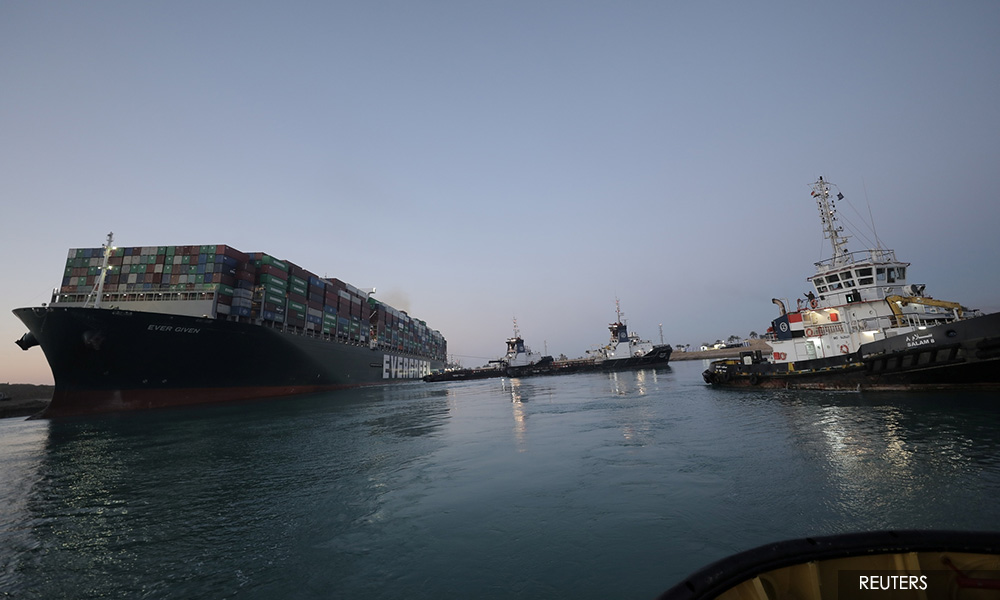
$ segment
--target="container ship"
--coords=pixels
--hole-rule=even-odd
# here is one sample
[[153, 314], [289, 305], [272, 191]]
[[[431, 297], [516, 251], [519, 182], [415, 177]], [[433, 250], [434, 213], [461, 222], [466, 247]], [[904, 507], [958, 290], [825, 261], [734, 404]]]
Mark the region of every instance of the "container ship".
[[416, 380], [444, 366], [447, 349], [445, 337], [424, 322], [373, 298], [375, 290], [365, 291], [335, 278], [322, 278], [293, 263], [261, 252], [245, 253], [226, 245], [114, 247], [111, 233], [102, 248], [70, 249], [62, 282], [47, 305], [13, 310], [29, 329], [17, 343], [25, 351], [39, 344], [50, 366], [55, 382], [54, 396], [40, 417], [135, 410], [293, 395], [350, 387]]
[[1000, 390], [1000, 313], [988, 314], [962, 306], [959, 302], [938, 300], [924, 294], [926, 285], [909, 283], [908, 263], [897, 260], [894, 250], [878, 247], [864, 251], [850, 252], [837, 217], [836, 202], [845, 197], [839, 192], [833, 197], [830, 183], [819, 177], [811, 193], [818, 206], [825, 238], [831, 242], [832, 257], [815, 263], [816, 273], [807, 279], [811, 289], [794, 304], [773, 298], [779, 312], [765, 338], [773, 351], [769, 356], [759, 351], [744, 353], [737, 359], [715, 361], [703, 373], [704, 380], [713, 386], [858, 390], [977, 389]]

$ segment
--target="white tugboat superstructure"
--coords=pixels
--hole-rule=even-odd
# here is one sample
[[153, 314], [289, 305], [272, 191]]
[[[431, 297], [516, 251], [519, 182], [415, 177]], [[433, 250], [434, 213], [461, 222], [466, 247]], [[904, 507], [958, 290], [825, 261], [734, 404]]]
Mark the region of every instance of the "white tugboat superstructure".
[[544, 357], [538, 353], [532, 352], [530, 348], [525, 345], [524, 341], [519, 332], [516, 319], [515, 317], [514, 322], [514, 336], [507, 339], [507, 351], [504, 357], [500, 362], [504, 367], [527, 367], [541, 362]]
[[637, 334], [629, 332], [627, 325], [624, 321], [619, 301], [616, 297], [616, 322], [609, 324], [610, 338], [609, 344], [587, 352], [596, 362], [601, 363], [605, 361], [642, 357], [648, 355], [654, 348], [654, 344], [647, 340], [642, 340]]

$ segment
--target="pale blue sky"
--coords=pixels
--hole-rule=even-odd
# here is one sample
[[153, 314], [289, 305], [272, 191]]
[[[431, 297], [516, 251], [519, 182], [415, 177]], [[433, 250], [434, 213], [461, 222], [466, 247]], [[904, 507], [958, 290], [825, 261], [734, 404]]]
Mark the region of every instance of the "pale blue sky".
[[[440, 329], [454, 354], [470, 367], [502, 353], [515, 315], [525, 340], [536, 349], [576, 356], [606, 340], [617, 295], [633, 330], [657, 341], [694, 344], [765, 329], [777, 312], [770, 299], [800, 296], [816, 261], [828, 256], [808, 185], [821, 175], [834, 182], [865, 218], [870, 207], [880, 239], [911, 264], [910, 280], [927, 283], [927, 294], [995, 312], [1000, 309], [1000, 211], [995, 192], [1000, 155], [1000, 6], [998, 2], [457, 2], [0, 2], [0, 316], [0, 381], [51, 382], [41, 351], [22, 352], [12, 343], [25, 329], [9, 310], [46, 301], [60, 281], [68, 248], [99, 246], [111, 230], [118, 245], [227, 244], [245, 251], [264, 251], [361, 287], [378, 287], [378, 297]], [[841, 212], [858, 224], [863, 221], [845, 205]]]

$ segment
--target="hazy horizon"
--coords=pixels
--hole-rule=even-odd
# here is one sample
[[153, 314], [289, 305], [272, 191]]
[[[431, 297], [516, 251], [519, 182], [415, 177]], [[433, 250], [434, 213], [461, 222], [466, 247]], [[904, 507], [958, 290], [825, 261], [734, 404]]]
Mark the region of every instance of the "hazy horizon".
[[110, 230], [119, 246], [227, 244], [246, 252], [262, 251], [363, 288], [377, 287], [376, 297], [425, 321], [447, 338], [449, 353], [471, 367], [503, 354], [514, 317], [529, 347], [574, 357], [607, 340], [617, 297], [632, 330], [651, 340], [691, 345], [764, 331], [778, 312], [770, 299], [801, 297], [815, 262], [829, 256], [809, 186], [822, 175], [847, 196], [840, 213], [857, 232], [847, 243], [852, 251], [868, 246], [860, 233], [874, 223], [880, 242], [910, 264], [909, 280], [927, 284], [926, 294], [990, 312], [999, 311], [1000, 211], [992, 184], [1000, 157], [999, 3], [842, 2], [831, 5], [714, 3], [428, 2], [331, 3], [183, 2], [167, 3], [0, 3], [0, 178], [3, 303], [0, 321], [0, 382], [52, 383], [41, 349], [23, 352], [12, 343], [26, 331], [11, 309], [41, 304], [59, 284], [68, 248], [99, 247]]

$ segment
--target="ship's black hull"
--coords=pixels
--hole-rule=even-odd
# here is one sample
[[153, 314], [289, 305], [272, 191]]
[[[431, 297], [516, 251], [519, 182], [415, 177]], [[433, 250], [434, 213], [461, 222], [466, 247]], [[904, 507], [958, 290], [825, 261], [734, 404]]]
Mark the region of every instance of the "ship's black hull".
[[56, 386], [52, 400], [41, 417], [143, 409], [281, 396], [418, 379], [426, 372], [443, 367], [443, 361], [336, 341], [316, 335], [284, 332], [278, 329], [249, 323], [134, 311], [52, 307], [15, 309], [14, 314], [23, 321], [44, 352], [52, 370]]
[[919, 331], [916, 341], [911, 336], [901, 335], [863, 345], [857, 352], [836, 357], [786, 363], [734, 360], [715, 361], [703, 374], [706, 383], [721, 387], [746, 387], [850, 390], [900, 390], [969, 389], [992, 390], [1000, 389], [1000, 312], [962, 321], [932, 327]]

